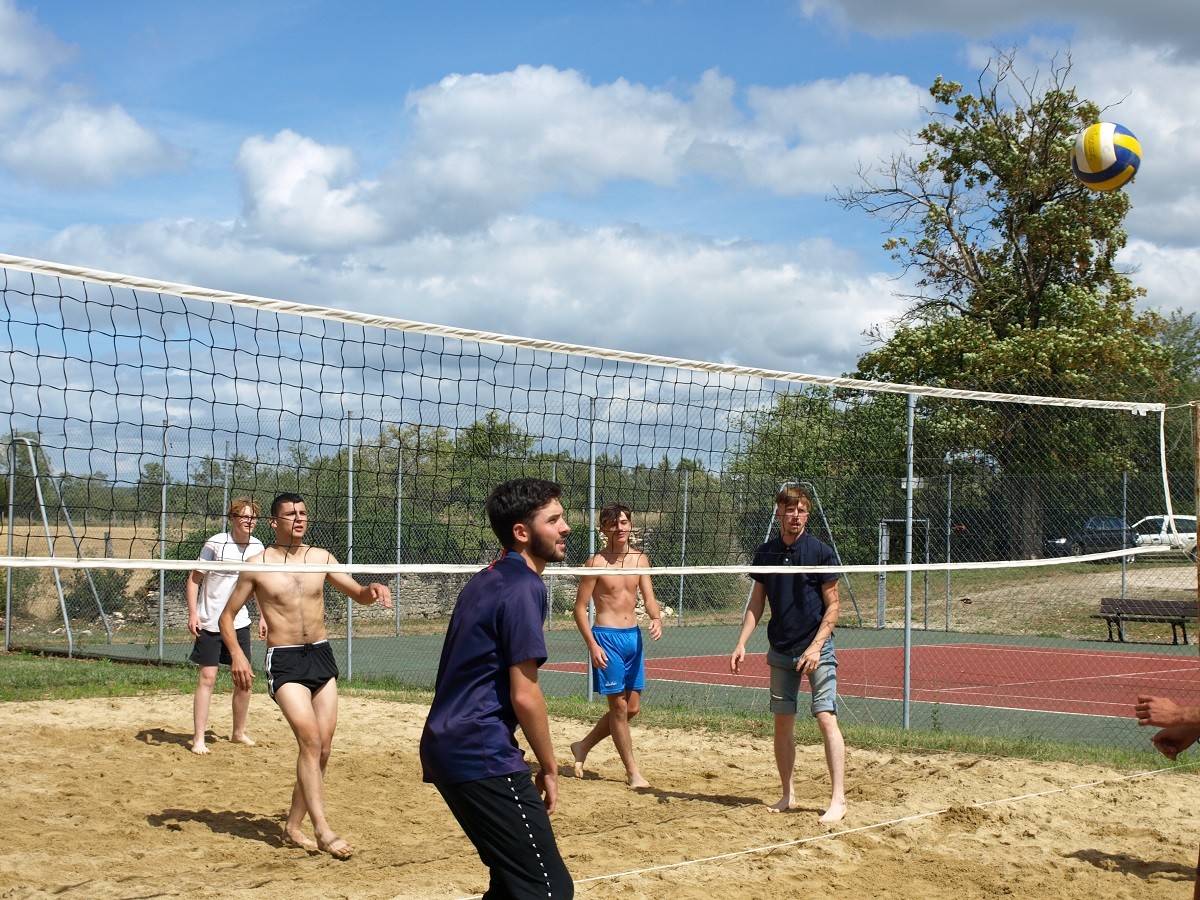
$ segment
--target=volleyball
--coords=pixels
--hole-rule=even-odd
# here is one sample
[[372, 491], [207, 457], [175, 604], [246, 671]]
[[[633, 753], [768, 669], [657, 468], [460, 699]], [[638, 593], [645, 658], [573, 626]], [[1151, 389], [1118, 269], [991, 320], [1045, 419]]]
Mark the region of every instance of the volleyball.
[[1113, 123], [1099, 122], [1090, 126], [1078, 135], [1071, 157], [1072, 172], [1086, 187], [1099, 191], [1109, 191], [1119, 189], [1133, 178], [1141, 162], [1141, 146], [1135, 135], [1123, 126]]

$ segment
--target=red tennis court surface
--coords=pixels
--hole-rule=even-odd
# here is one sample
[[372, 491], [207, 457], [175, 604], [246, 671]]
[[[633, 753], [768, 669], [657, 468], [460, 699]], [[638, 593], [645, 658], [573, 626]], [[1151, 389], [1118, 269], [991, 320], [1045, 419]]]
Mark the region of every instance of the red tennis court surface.
[[[912, 647], [910, 659], [910, 696], [914, 702], [922, 702], [1129, 718], [1137, 694], [1155, 694], [1190, 703], [1200, 680], [1200, 663], [1193, 657], [1123, 652], [1041, 649], [1009, 646], [958, 644]], [[891, 700], [902, 700], [903, 648], [892, 647], [876, 649], [838, 649], [838, 693], [845, 696]], [[752, 654], [743, 662], [741, 675], [730, 673], [728, 655], [646, 659], [646, 675], [651, 680], [764, 689], [770, 686], [765, 654]], [[581, 673], [587, 670], [585, 663], [549, 663], [546, 670]]]

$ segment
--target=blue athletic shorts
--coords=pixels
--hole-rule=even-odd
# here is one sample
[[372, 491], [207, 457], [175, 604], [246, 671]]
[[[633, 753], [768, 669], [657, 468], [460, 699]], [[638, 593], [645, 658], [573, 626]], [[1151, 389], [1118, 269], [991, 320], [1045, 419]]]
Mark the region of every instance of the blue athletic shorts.
[[593, 667], [593, 684], [595, 692], [606, 695], [622, 693], [626, 691], [643, 691], [645, 684], [643, 642], [640, 627], [617, 628], [595, 625], [592, 630], [594, 638], [607, 655], [609, 664], [603, 669]]
[[[780, 653], [769, 647], [767, 658], [771, 674], [770, 697], [770, 708], [773, 713], [796, 715], [798, 708], [798, 698], [801, 676], [795, 669], [800, 657]], [[827, 640], [821, 652], [817, 668], [807, 676], [812, 697], [811, 710], [813, 715], [823, 712], [837, 713], [837, 663], [832, 640]]]

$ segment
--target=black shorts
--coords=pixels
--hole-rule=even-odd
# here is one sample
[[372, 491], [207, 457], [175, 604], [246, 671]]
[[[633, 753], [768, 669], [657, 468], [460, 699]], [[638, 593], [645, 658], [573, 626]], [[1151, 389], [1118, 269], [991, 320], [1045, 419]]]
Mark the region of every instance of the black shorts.
[[574, 895], [574, 884], [559, 852], [546, 808], [528, 770], [510, 775], [463, 783], [435, 785], [490, 872], [489, 896], [538, 900], [570, 900]]
[[277, 690], [285, 684], [300, 683], [315, 693], [331, 680], [338, 678], [340, 673], [328, 639], [314, 644], [292, 645], [283, 645], [267, 648], [266, 666], [268, 693], [273, 699]]
[[[189, 659], [198, 665], [203, 666], [231, 665], [232, 660], [228, 649], [224, 644], [219, 632], [200, 630], [197, 636]], [[238, 643], [247, 660], [251, 659], [251, 643], [249, 626], [235, 629]]]

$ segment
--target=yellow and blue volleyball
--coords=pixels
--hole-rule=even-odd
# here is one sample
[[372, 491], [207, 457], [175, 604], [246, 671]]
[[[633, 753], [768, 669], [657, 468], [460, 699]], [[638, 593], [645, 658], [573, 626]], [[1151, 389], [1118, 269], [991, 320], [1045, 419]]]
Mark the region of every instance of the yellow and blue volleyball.
[[1071, 157], [1072, 172], [1086, 187], [1099, 191], [1109, 191], [1119, 189], [1132, 179], [1141, 164], [1141, 148], [1138, 139], [1126, 128], [1118, 124], [1099, 122], [1090, 126], [1078, 135]]

